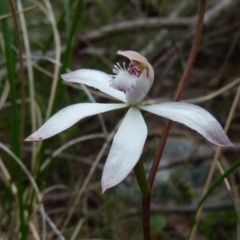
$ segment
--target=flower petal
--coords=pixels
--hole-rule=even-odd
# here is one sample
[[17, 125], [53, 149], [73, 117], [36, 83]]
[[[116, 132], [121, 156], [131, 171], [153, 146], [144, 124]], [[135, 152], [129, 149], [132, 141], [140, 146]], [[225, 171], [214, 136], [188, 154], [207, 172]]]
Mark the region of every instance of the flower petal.
[[160, 116], [171, 119], [172, 120], [184, 124], [189, 127], [195, 130], [205, 137], [206, 139], [214, 144], [221, 146], [234, 146], [234, 144], [229, 140], [224, 131], [219, 123], [209, 112], [202, 108], [198, 106], [192, 104], [175, 102], [169, 102], [165, 103], [146, 106], [142, 106], [139, 108]]
[[113, 78], [111, 76], [103, 72], [96, 70], [85, 69], [81, 69], [65, 74], [61, 75], [62, 79], [68, 82], [74, 82], [87, 85], [88, 86], [95, 88], [121, 101], [126, 102], [125, 94], [122, 92], [117, 90], [110, 87], [110, 82]]
[[134, 167], [138, 161], [141, 155], [142, 151], [147, 135], [147, 128], [144, 120], [139, 110], [133, 107], [131, 107], [127, 113], [113, 140], [113, 143], [109, 154], [104, 167], [102, 178], [102, 188], [103, 192], [121, 182], [129, 173]]
[[111, 104], [89, 103], [81, 103], [79, 104], [75, 104], [67, 107], [61, 110], [54, 115], [42, 126], [35, 132], [27, 138], [26, 137], [25, 141], [39, 141], [48, 138], [61, 132], [70, 127], [77, 122], [82, 119], [89, 116], [109, 111], [126, 107], [128, 105], [124, 104]]

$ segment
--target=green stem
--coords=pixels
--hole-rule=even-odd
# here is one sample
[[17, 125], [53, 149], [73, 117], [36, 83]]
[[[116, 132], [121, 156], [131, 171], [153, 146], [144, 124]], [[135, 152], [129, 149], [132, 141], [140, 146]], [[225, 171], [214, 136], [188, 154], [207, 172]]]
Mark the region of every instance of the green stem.
[[150, 190], [146, 176], [143, 164], [143, 161], [141, 160], [140, 159], [134, 168], [135, 175], [139, 186], [142, 194], [142, 196], [147, 196], [150, 192]]
[[141, 191], [142, 197], [142, 228], [143, 232], [144, 240], [151, 240], [150, 229], [150, 210], [148, 206], [150, 206], [151, 199], [150, 188], [147, 180], [146, 175], [143, 164], [142, 160], [139, 160], [135, 167], [134, 168], [135, 175], [139, 186]]
[[[13, 0], [11, 0], [9, 1], [11, 9], [11, 10], [13, 14], [13, 18], [16, 31], [16, 36], [18, 48], [19, 52], [18, 51], [19, 59], [19, 65], [20, 65], [19, 70], [20, 88], [21, 104], [20, 113], [21, 111], [20, 118], [20, 139], [21, 143], [24, 137], [24, 133], [25, 113], [25, 75], [24, 70], [23, 55], [23, 51], [21, 35], [16, 11], [15, 4]], [[20, 145], [20, 154], [22, 153], [21, 144]]]

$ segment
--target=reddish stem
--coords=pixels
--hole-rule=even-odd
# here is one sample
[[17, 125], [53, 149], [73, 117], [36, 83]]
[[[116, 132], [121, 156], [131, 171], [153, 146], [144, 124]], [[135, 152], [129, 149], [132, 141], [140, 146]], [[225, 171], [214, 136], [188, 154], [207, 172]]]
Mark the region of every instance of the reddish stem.
[[146, 195], [148, 196], [142, 196], [142, 226], [143, 236], [144, 240], [151, 240], [151, 235], [150, 218], [150, 212], [151, 198], [151, 194]]
[[[207, 0], [201, 0], [200, 3], [198, 19], [196, 30], [194, 37], [192, 46], [188, 60], [186, 67], [181, 78], [177, 89], [173, 100], [175, 102], [179, 101], [183, 91], [184, 87], [185, 84], [188, 78], [195, 58], [201, 36], [202, 28], [203, 23]], [[151, 189], [153, 185], [154, 181], [158, 168], [161, 158], [166, 142], [168, 136], [172, 121], [171, 120], [167, 120], [163, 130], [162, 136], [159, 142], [155, 155], [148, 179], [149, 185]]]
[[[150, 189], [150, 193], [146, 196], [142, 196], [142, 220], [143, 234], [144, 240], [151, 240], [150, 229], [150, 211], [151, 197], [151, 193], [153, 185], [158, 168], [162, 155], [168, 136], [169, 132], [172, 122], [171, 120], [167, 120], [163, 129], [162, 136], [159, 142], [155, 155], [154, 159], [149, 175], [148, 180]], [[197, 51], [199, 43], [201, 36], [202, 28], [205, 12], [207, 0], [200, 0], [200, 4], [196, 29], [194, 36], [192, 47], [190, 53], [186, 67], [181, 78], [173, 100], [175, 102], [179, 101], [181, 97], [185, 84], [189, 76]]]

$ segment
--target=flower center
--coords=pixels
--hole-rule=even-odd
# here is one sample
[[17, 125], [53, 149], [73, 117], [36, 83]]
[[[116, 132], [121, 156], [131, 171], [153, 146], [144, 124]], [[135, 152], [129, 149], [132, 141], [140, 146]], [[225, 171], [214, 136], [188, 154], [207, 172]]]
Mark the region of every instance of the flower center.
[[133, 90], [135, 86], [136, 88], [136, 82], [139, 78], [143, 77], [146, 79], [148, 78], [149, 72], [147, 67], [144, 63], [133, 60], [129, 63], [129, 67], [127, 70], [124, 62], [122, 68], [119, 63], [115, 63], [113, 70], [114, 75], [111, 75], [112, 79], [109, 86], [125, 93], [134, 91]]
[[132, 92], [134, 86], [136, 86], [136, 81], [138, 77], [136, 74], [132, 74], [129, 72], [129, 68], [128, 71], [125, 66], [125, 63], [123, 63], [123, 67], [121, 67], [119, 63], [118, 63], [114, 65], [113, 71], [114, 75], [110, 75], [112, 76], [112, 79], [110, 83], [110, 87], [116, 89], [125, 93], [128, 92]]

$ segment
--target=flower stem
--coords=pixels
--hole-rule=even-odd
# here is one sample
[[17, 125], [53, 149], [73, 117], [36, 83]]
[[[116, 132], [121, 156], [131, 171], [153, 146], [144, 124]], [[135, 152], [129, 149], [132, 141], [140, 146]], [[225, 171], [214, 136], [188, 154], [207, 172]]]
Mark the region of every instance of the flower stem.
[[139, 160], [135, 167], [134, 168], [135, 175], [139, 186], [141, 191], [142, 197], [142, 228], [144, 240], [151, 240], [150, 229], [150, 208], [149, 208], [151, 200], [150, 187], [149, 187], [145, 172], [142, 160]]
[[[142, 220], [143, 234], [144, 240], [151, 240], [150, 227], [150, 213], [151, 197], [151, 193], [153, 185], [158, 168], [162, 155], [168, 136], [169, 132], [172, 122], [171, 120], [167, 120], [163, 129], [162, 136], [160, 140], [157, 148], [152, 166], [149, 174], [148, 181], [150, 191], [145, 195], [142, 190]], [[190, 53], [186, 67], [181, 78], [173, 100], [175, 102], [179, 101], [181, 97], [183, 90], [185, 84], [188, 78], [195, 59], [199, 43], [201, 36], [202, 28], [205, 12], [207, 0], [200, 0], [200, 5], [198, 15], [198, 19], [196, 29], [194, 36], [192, 47]], [[135, 173], [137, 176], [136, 172]]]
[[143, 161], [140, 159], [134, 168], [135, 175], [139, 186], [142, 194], [142, 196], [147, 196], [150, 192], [150, 190], [146, 176], [143, 164]]
[[[198, 47], [201, 36], [202, 28], [205, 12], [207, 0], [200, 0], [200, 4], [198, 16], [198, 20], [192, 46], [188, 60], [186, 67], [181, 78], [173, 100], [175, 102], [179, 101], [181, 97], [184, 87], [185, 84], [189, 76], [194, 60], [195, 59]], [[172, 121], [171, 120], [167, 120], [163, 130], [162, 136], [159, 142], [155, 155], [148, 179], [149, 185], [151, 189], [153, 185], [154, 181], [158, 168], [161, 158], [167, 139], [168, 135], [171, 125]]]
[[150, 208], [151, 198], [151, 194], [149, 191], [149, 194], [145, 196], [142, 196], [142, 226], [143, 236], [144, 240], [151, 240], [150, 220]]

